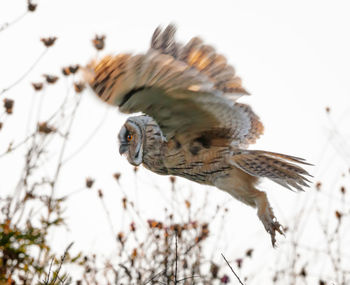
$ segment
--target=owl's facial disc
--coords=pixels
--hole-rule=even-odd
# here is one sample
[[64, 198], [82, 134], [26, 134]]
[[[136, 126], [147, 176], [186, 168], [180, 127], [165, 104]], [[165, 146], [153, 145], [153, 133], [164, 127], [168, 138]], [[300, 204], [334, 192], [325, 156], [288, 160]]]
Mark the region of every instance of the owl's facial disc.
[[126, 154], [128, 160], [131, 165], [137, 166], [141, 164], [142, 162], [143, 151], [142, 132], [138, 124], [128, 120], [122, 128], [119, 133], [118, 137], [120, 145], [119, 150], [119, 154]]

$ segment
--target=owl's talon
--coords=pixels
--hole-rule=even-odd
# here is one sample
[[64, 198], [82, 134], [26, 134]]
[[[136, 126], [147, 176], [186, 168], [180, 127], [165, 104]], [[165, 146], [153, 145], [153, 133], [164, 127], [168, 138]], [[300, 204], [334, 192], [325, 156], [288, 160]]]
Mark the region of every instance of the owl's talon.
[[276, 232], [277, 232], [282, 235], [285, 236], [283, 229], [283, 226], [279, 223], [274, 215], [271, 207], [267, 207], [266, 206], [265, 211], [259, 211], [258, 209], [258, 215], [264, 226], [266, 231], [270, 234], [271, 238], [272, 246], [275, 247], [276, 243]]

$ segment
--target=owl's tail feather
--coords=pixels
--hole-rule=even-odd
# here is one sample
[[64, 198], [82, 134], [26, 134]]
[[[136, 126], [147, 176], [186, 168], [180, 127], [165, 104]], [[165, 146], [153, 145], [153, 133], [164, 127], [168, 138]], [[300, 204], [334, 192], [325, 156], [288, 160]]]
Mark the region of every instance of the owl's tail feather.
[[308, 182], [310, 183], [306, 176], [312, 177], [306, 170], [296, 164], [312, 165], [301, 158], [278, 153], [256, 150], [237, 150], [232, 153], [232, 157], [230, 159], [230, 163], [236, 167], [253, 176], [268, 178], [277, 183], [291, 190], [294, 188], [303, 192], [303, 187], [309, 187]]

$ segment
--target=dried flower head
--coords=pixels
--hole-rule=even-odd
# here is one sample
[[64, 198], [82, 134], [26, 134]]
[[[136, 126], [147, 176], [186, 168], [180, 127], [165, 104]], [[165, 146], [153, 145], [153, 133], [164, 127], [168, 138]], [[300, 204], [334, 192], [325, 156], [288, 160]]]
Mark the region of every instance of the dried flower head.
[[303, 267], [300, 272], [299, 275], [303, 277], [304, 279], [307, 275], [307, 272], [305, 267]]
[[254, 250], [252, 249], [248, 249], [245, 254], [246, 254], [247, 257], [252, 257], [252, 254]]
[[53, 84], [60, 78], [57, 76], [52, 75], [44, 74], [43, 75], [45, 78], [47, 82], [47, 83], [52, 84]]
[[322, 183], [321, 182], [317, 182], [315, 186], [316, 188], [316, 190], [320, 191], [321, 189]]
[[210, 270], [211, 273], [213, 278], [217, 278], [217, 277], [219, 270], [219, 266], [214, 263], [211, 263]]
[[236, 263], [238, 268], [241, 268], [243, 264], [243, 259], [241, 258], [239, 258], [235, 260]]
[[341, 186], [340, 191], [343, 195], [346, 193], [346, 188], [343, 186]]
[[120, 173], [114, 173], [113, 176], [118, 182], [121, 175]]
[[13, 112], [14, 100], [6, 98], [4, 100], [3, 98], [4, 106], [5, 110], [7, 114], [12, 114]]
[[92, 42], [94, 46], [97, 50], [102, 50], [104, 48], [105, 44], [105, 35], [101, 35], [101, 36], [96, 35], [94, 39], [93, 38]]
[[86, 186], [87, 188], [91, 188], [93, 186], [94, 182], [94, 180], [92, 178], [88, 177], [86, 179]]
[[137, 250], [138, 249], [134, 248], [131, 255], [131, 259], [133, 260], [137, 257], [138, 253], [137, 255]]
[[40, 39], [47, 48], [52, 46], [55, 42], [57, 39], [57, 37], [48, 37], [46, 38], [42, 38]]
[[99, 198], [103, 198], [103, 193], [101, 189], [100, 190], [99, 188], [98, 193]]
[[27, 7], [28, 11], [33, 12], [36, 10], [37, 6], [37, 4], [34, 4], [30, 1], [32, 0], [27, 0]]
[[78, 70], [80, 67], [77, 63], [76, 65], [71, 65], [68, 67], [70, 72], [70, 73], [75, 74]]
[[56, 131], [57, 130], [53, 127], [48, 125], [47, 122], [44, 122], [40, 123], [39, 121], [37, 128], [38, 132], [42, 134], [49, 134]]
[[224, 284], [228, 284], [230, 281], [230, 280], [229, 276], [225, 274], [220, 280], [220, 282]]
[[65, 76], [67, 76], [71, 74], [69, 67], [63, 67], [62, 70], [62, 74]]
[[136, 231], [136, 227], [134, 222], [131, 222], [130, 227], [130, 231], [135, 232]]
[[1, 123], [0, 121], [0, 131], [2, 129], [3, 125], [2, 121]]
[[122, 244], [124, 244], [125, 240], [124, 239], [124, 233], [123, 232], [119, 232], [117, 235], [117, 240]]
[[336, 210], [335, 213], [335, 215], [339, 222], [340, 222], [341, 219], [343, 215], [340, 211]]
[[127, 198], [125, 197], [123, 197], [122, 200], [123, 209], [127, 209]]
[[169, 177], [171, 183], [173, 183], [171, 184], [175, 183], [176, 179], [176, 177], [172, 176]]
[[43, 83], [39, 82], [37, 83], [32, 83], [32, 85], [35, 91], [39, 91], [42, 90], [43, 86]]
[[85, 88], [85, 83], [83, 82], [75, 82], [74, 84], [74, 88], [76, 93], [81, 93]]

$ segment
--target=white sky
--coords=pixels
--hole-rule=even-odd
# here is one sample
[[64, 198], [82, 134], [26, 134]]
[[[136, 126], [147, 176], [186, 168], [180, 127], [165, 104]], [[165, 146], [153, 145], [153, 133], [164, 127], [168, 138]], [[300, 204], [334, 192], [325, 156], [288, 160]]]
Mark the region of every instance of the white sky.
[[[197, 35], [226, 55], [244, 81], [243, 85], [253, 95], [240, 101], [250, 103], [265, 125], [265, 135], [250, 149], [261, 149], [289, 154], [303, 157], [317, 165], [310, 172], [333, 187], [343, 171], [350, 165], [350, 151], [348, 146], [350, 115], [350, 67], [350, 1], [188, 1], [141, 1], [43, 0], [38, 2], [38, 10], [6, 30], [0, 33], [0, 90], [12, 83], [30, 66], [43, 50], [40, 37], [57, 36], [58, 40], [27, 78], [20, 84], [2, 96], [16, 99], [15, 114], [22, 114], [26, 118], [33, 94], [29, 82], [42, 80], [41, 73], [52, 73], [61, 75], [61, 67], [77, 63], [84, 64], [96, 54], [90, 42], [96, 33], [107, 35], [106, 48], [102, 53], [137, 52], [146, 51], [153, 31], [160, 24], [165, 25], [172, 22], [178, 25], [177, 39], [184, 42]], [[111, 176], [116, 170], [124, 173], [122, 184], [124, 189], [134, 191], [135, 183], [145, 186], [137, 196], [145, 219], [155, 217], [167, 204], [152, 187], [156, 182], [161, 188], [169, 188], [168, 179], [141, 169], [138, 180], [134, 181], [132, 167], [118, 153], [117, 134], [126, 117], [109, 108], [108, 116], [103, 125], [87, 147], [65, 166], [59, 185], [59, 194], [67, 194], [82, 186], [87, 175], [94, 176], [100, 186], [106, 188], [107, 203], [112, 214], [118, 216], [121, 196]], [[95, 193], [86, 191], [72, 197], [68, 202], [67, 209], [70, 231], [67, 236], [53, 239], [59, 249], [64, 248], [71, 239], [77, 240], [75, 247], [99, 252], [108, 255], [113, 243], [105, 217]], [[232, 199], [228, 205], [232, 212], [225, 242], [234, 239], [229, 256], [254, 244], [260, 246], [262, 256], [272, 261], [276, 253], [271, 250], [269, 240], [253, 210]], [[90, 94], [86, 92], [67, 151], [67, 157], [87, 138], [103, 117], [107, 108]], [[268, 182], [261, 185], [267, 191], [277, 216], [283, 224], [288, 225], [288, 221], [305, 205], [310, 204], [314, 188], [298, 195]], [[0, 132], [0, 154], [5, 149], [9, 140], [20, 141], [26, 129], [25, 119], [18, 117], [6, 121], [6, 128]], [[17, 157], [0, 159], [0, 191], [10, 191], [21, 162]], [[0, 24], [12, 20], [26, 10], [25, 1], [0, 0]], [[62, 77], [58, 84], [45, 92], [45, 107], [42, 114], [42, 120], [56, 107], [66, 89]], [[213, 203], [220, 203], [229, 199], [228, 194], [209, 188]], [[204, 194], [203, 187], [181, 180], [182, 187], [196, 189], [200, 199]], [[324, 111], [326, 105], [331, 107], [331, 122]], [[331, 132], [332, 122], [342, 136]], [[309, 235], [302, 241], [308, 245]], [[91, 232], [91, 224], [96, 229]]]

